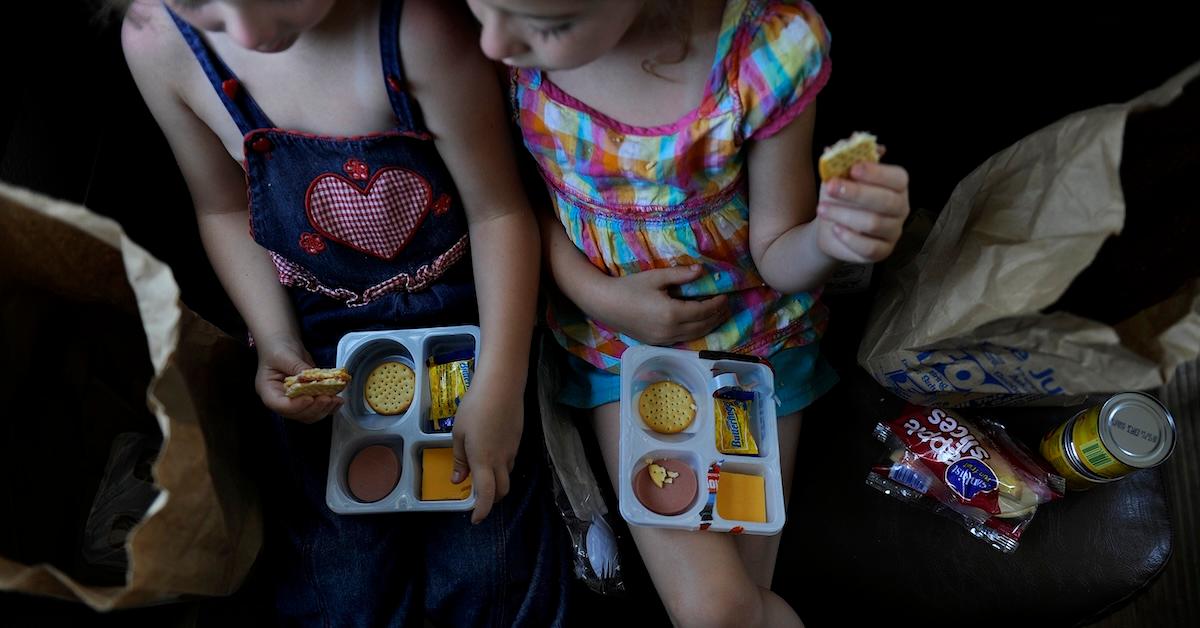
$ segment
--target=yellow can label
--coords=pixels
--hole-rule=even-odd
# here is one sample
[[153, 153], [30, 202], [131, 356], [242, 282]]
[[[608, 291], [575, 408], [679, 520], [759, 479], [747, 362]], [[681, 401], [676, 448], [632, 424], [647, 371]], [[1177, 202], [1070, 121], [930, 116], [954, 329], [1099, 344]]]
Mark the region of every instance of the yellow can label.
[[1102, 441], [1099, 434], [1099, 421], [1100, 405], [1083, 412], [1074, 423], [1074, 427], [1071, 439], [1079, 459], [1086, 468], [1096, 474], [1108, 478], [1119, 478], [1130, 473], [1135, 470], [1114, 458]]
[[1080, 490], [1089, 488], [1095, 485], [1093, 481], [1079, 473], [1071, 464], [1066, 455], [1062, 440], [1063, 434], [1070, 420], [1060, 425], [1054, 430], [1044, 436], [1040, 444], [1039, 450], [1043, 458], [1050, 464], [1057, 474], [1063, 477], [1069, 488]]

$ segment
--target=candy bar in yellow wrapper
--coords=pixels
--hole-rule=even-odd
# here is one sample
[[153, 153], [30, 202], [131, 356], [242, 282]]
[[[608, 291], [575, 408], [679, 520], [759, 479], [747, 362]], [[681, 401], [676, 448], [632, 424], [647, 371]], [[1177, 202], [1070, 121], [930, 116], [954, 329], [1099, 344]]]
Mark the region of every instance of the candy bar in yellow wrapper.
[[464, 350], [431, 356], [427, 361], [430, 392], [431, 396], [430, 415], [433, 431], [438, 432], [450, 431], [453, 426], [453, 421], [460, 403], [470, 385], [474, 361], [474, 354], [472, 350]]
[[720, 453], [742, 455], [759, 455], [759, 451], [751, 430], [751, 419], [755, 394], [750, 391], [738, 389], [729, 389], [714, 394], [714, 412], [716, 428], [716, 447]]

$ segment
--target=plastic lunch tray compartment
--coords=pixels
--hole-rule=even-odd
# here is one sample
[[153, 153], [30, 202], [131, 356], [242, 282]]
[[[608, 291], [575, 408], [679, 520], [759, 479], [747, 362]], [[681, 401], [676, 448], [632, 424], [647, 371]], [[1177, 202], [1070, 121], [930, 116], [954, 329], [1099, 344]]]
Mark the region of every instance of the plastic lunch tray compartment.
[[[476, 499], [474, 487], [466, 500], [420, 500], [422, 453], [426, 448], [452, 448], [452, 434], [435, 432], [428, 418], [431, 402], [426, 361], [429, 356], [471, 348], [478, 355], [480, 331], [476, 326], [361, 332], [350, 333], [342, 337], [337, 348], [337, 365], [347, 369], [352, 379], [342, 394], [346, 400], [333, 417], [330, 459], [327, 480], [326, 503], [333, 512], [345, 514], [415, 511], [459, 511], [473, 509]], [[349, 465], [356, 453], [371, 445], [383, 445], [393, 448], [400, 462], [400, 478], [390, 493], [380, 500], [368, 503], [357, 499], [349, 492], [347, 474]], [[395, 415], [384, 415], [375, 412], [365, 401], [364, 390], [368, 374], [379, 364], [397, 360], [413, 369], [415, 376], [414, 400], [407, 410]]]
[[[775, 396], [772, 372], [767, 365], [742, 356], [642, 346], [627, 349], [621, 360], [619, 505], [623, 518], [631, 524], [654, 527], [769, 535], [781, 532], [785, 518], [779, 459]], [[634, 486], [636, 477], [647, 465], [648, 460], [681, 460], [695, 473], [698, 487], [692, 504], [679, 515], [665, 516], [648, 509], [636, 496]], [[755, 392], [749, 426], [760, 451], [756, 456], [721, 453], [716, 444], [713, 394], [733, 380], [724, 373], [734, 373], [740, 387]], [[696, 403], [696, 417], [687, 428], [677, 434], [663, 434], [653, 431], [642, 419], [638, 410], [639, 396], [646, 387], [661, 380], [683, 385]], [[716, 462], [722, 471], [764, 477], [766, 522], [741, 521], [722, 517], [715, 497], [720, 489], [720, 476], [710, 478], [709, 469]]]

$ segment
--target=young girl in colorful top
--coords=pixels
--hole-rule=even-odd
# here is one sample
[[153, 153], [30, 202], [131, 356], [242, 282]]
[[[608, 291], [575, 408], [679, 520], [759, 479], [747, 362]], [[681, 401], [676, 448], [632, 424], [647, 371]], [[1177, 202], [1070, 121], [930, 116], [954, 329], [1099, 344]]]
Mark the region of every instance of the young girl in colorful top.
[[[248, 326], [259, 356], [256, 387], [266, 407], [280, 415], [274, 475], [262, 493], [268, 502], [267, 565], [276, 573], [277, 610], [283, 623], [347, 626], [421, 624], [423, 614], [443, 625], [545, 626], [561, 622], [565, 567], [540, 484], [542, 467], [535, 447], [521, 446], [525, 385], [537, 287], [537, 225], [515, 173], [505, 127], [503, 96], [489, 62], [478, 52], [469, 15], [463, 7], [437, 0], [139, 0], [127, 14], [122, 33], [124, 50], [136, 83], [170, 143], [192, 195], [203, 241], [216, 272]], [[472, 385], [458, 410], [454, 427], [455, 481], [471, 475], [479, 503], [473, 514], [337, 516], [324, 505], [331, 421], [319, 421], [342, 403], [337, 397], [287, 399], [281, 380], [307, 367], [333, 367], [338, 339], [349, 331], [474, 323], [482, 325], [482, 344]]]
[[[775, 0], [467, 0], [482, 25], [481, 46], [486, 54], [513, 67], [513, 97], [522, 134], [548, 185], [558, 220], [543, 220], [545, 255], [556, 283], [568, 299], [552, 303], [548, 320], [569, 361], [563, 401], [590, 410], [611, 479], [618, 485], [618, 363], [625, 348], [638, 343], [750, 353], [771, 360], [781, 401], [779, 431], [785, 496], [793, 473], [801, 409], [829, 388], [836, 378], [818, 355], [817, 342], [826, 323], [819, 288], [838, 262], [880, 261], [892, 251], [908, 211], [906, 170], [892, 165], [856, 165], [850, 178], [830, 181], [817, 192], [811, 146], [815, 97], [829, 78], [828, 35], [818, 14], [806, 3]], [[770, 589], [779, 537], [740, 537], [633, 526], [631, 532], [671, 617], [679, 625], [787, 626], [800, 624], [797, 614]]]

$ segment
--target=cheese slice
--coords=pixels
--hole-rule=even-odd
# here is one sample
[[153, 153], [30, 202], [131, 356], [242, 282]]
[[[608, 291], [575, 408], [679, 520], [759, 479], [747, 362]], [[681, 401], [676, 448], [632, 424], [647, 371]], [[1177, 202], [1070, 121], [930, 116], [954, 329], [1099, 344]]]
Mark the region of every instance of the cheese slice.
[[723, 518], [733, 520], [766, 523], [765, 491], [765, 482], [762, 476], [749, 475], [722, 471], [719, 476], [716, 500], [717, 512]]
[[461, 484], [452, 484], [450, 480], [453, 469], [453, 453], [451, 448], [425, 448], [422, 453], [422, 467], [420, 499], [424, 501], [459, 500], [467, 499], [471, 495], [472, 485], [469, 475]]

